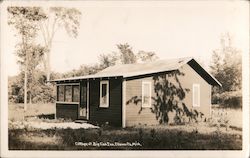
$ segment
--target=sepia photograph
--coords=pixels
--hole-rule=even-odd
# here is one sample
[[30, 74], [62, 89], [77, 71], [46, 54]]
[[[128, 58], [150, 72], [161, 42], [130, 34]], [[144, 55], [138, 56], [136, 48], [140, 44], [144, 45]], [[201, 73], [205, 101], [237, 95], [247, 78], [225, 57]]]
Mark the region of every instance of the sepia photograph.
[[[213, 157], [220, 157], [224, 151], [232, 154], [224, 153], [226, 157], [234, 156], [249, 157], [249, 1], [165, 1], [7, 1], [1, 1], [1, 154], [5, 157], [14, 156], [45, 157], [35, 153], [53, 152], [53, 156], [101, 157], [98, 151], [113, 153], [117, 156], [123, 156], [118, 152], [135, 152], [129, 157], [138, 157], [151, 152], [156, 156], [163, 156], [170, 152], [169, 157], [193, 157], [199, 153], [199, 157], [207, 157], [206, 153], [212, 152]], [[62, 151], [68, 152], [65, 156]]]

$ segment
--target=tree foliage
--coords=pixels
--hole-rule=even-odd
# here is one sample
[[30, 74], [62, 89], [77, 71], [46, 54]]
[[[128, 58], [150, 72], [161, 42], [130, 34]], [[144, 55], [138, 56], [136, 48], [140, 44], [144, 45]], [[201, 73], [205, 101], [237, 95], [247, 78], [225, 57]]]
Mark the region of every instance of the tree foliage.
[[212, 75], [222, 83], [222, 88], [216, 90], [216, 92], [234, 91], [239, 90], [241, 89], [242, 79], [242, 66], [241, 55], [241, 51], [234, 47], [233, 48], [232, 42], [232, 38], [229, 33], [227, 33], [221, 37], [221, 48], [214, 50], [212, 56], [212, 62], [210, 66]]
[[[24, 71], [24, 67], [27, 67], [27, 70], [30, 75], [32, 75], [32, 74], [39, 64], [40, 64], [43, 57], [45, 51], [46, 51], [44, 47], [38, 44], [31, 43], [26, 45], [25, 50], [23, 50], [22, 43], [21, 45], [20, 43], [16, 45], [16, 54], [18, 58], [17, 63], [19, 63], [22, 71], [23, 69]], [[25, 65], [26, 62], [28, 62], [28, 65]]]
[[[55, 84], [46, 84], [46, 73], [40, 70], [36, 70], [32, 75], [33, 81], [28, 85], [30, 85], [30, 89], [29, 89], [31, 92], [27, 99], [31, 101], [33, 103], [48, 103], [48, 102], [52, 103], [55, 101], [56, 97], [56, 91]], [[9, 77], [8, 82], [8, 94], [9, 102], [16, 103], [23, 103], [24, 99], [24, 89], [23, 85], [24, 79], [24, 72], [22, 72], [16, 76]], [[56, 79], [61, 77], [61, 74], [51, 72], [51, 77], [52, 79]]]
[[142, 51], [142, 50], [137, 53], [137, 54], [133, 52], [132, 47], [127, 43], [123, 44], [118, 44], [116, 45], [119, 51], [120, 52], [114, 52], [110, 53], [102, 54], [98, 57], [99, 59], [100, 68], [102, 69], [118, 64], [126, 64], [148, 62], [154, 61], [158, 59], [158, 57], [155, 52]]
[[39, 21], [46, 18], [46, 16], [42, 11], [40, 7], [24, 7], [15, 6], [11, 7], [8, 7], [7, 10], [9, 14], [8, 15], [8, 24], [13, 26], [17, 31], [18, 35], [24, 36], [27, 38], [31, 39], [35, 37], [37, 33], [38, 27], [38, 21]]
[[115, 52], [111, 52], [113, 53], [106, 54], [102, 54], [97, 58], [99, 58], [99, 62], [101, 69], [104, 69], [108, 67], [113, 66], [119, 62], [120, 64], [119, 59], [119, 55]]
[[150, 62], [154, 61], [158, 59], [158, 57], [155, 52], [148, 52], [141, 50], [137, 53], [136, 58], [137, 56], [137, 61], [140, 62]]
[[100, 67], [100, 65], [98, 64], [95, 64], [91, 65], [81, 65], [79, 69], [74, 69], [65, 73], [61, 74], [61, 77], [65, 78], [70, 77], [82, 76], [94, 74], [102, 70], [104, 68]]
[[117, 44], [117, 47], [119, 50], [121, 61], [122, 64], [129, 64], [136, 63], [136, 57], [132, 50], [132, 48], [129, 44], [125, 43], [126, 44]]
[[228, 32], [221, 37], [221, 48], [214, 50], [212, 56], [212, 62], [210, 66], [211, 70], [211, 74], [222, 84], [222, 87], [213, 87], [212, 92], [212, 103], [218, 103], [223, 106], [226, 107], [230, 107], [235, 108], [242, 107], [242, 91], [241, 93], [242, 85], [242, 62], [241, 51], [234, 47], [233, 44], [231, 35]]

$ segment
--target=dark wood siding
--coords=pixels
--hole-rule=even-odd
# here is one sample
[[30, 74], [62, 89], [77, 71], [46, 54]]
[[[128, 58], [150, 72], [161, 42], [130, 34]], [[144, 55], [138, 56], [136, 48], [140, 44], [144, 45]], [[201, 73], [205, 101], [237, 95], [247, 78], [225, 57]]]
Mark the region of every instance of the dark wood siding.
[[78, 116], [78, 104], [72, 104], [56, 103], [56, 117], [59, 118], [67, 119], [76, 120]]
[[109, 79], [109, 106], [110, 107], [106, 108], [99, 107], [100, 101], [100, 97], [99, 99], [100, 93], [100, 80], [90, 80], [89, 85], [89, 98], [90, 100], [89, 105], [90, 111], [89, 120], [93, 122], [101, 123], [105, 123], [107, 122], [111, 125], [117, 126], [121, 126], [122, 124], [122, 80], [120, 79]]

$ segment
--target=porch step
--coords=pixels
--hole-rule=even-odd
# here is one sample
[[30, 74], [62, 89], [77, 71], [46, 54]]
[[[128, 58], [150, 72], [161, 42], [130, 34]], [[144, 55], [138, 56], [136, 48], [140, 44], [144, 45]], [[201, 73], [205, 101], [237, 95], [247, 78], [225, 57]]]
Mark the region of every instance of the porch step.
[[77, 123], [81, 123], [79, 124], [86, 123], [88, 122], [86, 120], [76, 120], [73, 122]]

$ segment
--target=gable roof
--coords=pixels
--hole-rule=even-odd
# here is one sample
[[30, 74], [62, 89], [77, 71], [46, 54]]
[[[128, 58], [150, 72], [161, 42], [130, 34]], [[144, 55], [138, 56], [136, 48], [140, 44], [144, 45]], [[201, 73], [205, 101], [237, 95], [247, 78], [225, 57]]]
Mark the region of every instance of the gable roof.
[[176, 70], [180, 67], [188, 62], [192, 58], [180, 58], [176, 59], [161, 60], [150, 62], [144, 63], [128, 64], [124, 64], [112, 66], [107, 68], [102, 71], [98, 72], [97, 75], [109, 76], [110, 75], [123, 76], [124, 78], [142, 75], [155, 73], [160, 72]]
[[82, 76], [53, 80], [54, 81], [65, 81], [72, 80], [89, 79], [94, 78], [115, 77], [121, 77], [125, 78], [138, 76], [156, 73], [161, 72], [165, 72], [170, 71], [177, 70], [182, 66], [186, 64], [190, 65], [198, 74], [210, 84], [213, 85], [217, 85], [221, 86], [221, 83], [215, 79], [212, 75], [203, 68], [194, 59], [190, 57], [185, 57], [187, 58], [181, 58], [164, 60], [160, 60], [152, 62], [145, 63], [127, 64], [117, 65], [109, 67], [95, 74], [91, 75]]

